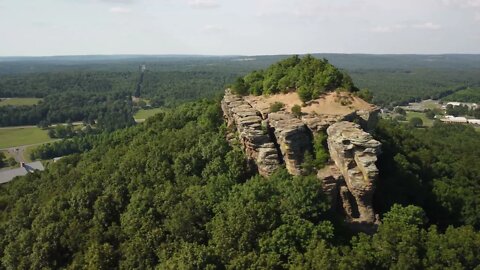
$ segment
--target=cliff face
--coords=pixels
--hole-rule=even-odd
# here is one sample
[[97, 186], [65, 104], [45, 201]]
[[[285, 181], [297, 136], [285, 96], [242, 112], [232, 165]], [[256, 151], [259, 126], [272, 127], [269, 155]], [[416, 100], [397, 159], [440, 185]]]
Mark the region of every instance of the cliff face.
[[347, 217], [353, 221], [360, 222], [372, 223], [376, 221], [375, 214], [372, 205], [372, 199], [375, 188], [375, 182], [378, 177], [378, 170], [375, 164], [377, 157], [380, 153], [380, 142], [374, 140], [370, 134], [365, 132], [355, 123], [343, 121], [332, 125], [327, 130], [328, 137], [327, 141], [331, 158], [343, 176], [344, 182], [346, 187], [342, 191], [343, 183], [340, 183], [340, 193]]
[[258, 112], [240, 97], [227, 93], [222, 101], [222, 109], [227, 123], [227, 127], [229, 130], [238, 132], [238, 139], [248, 158], [256, 164], [261, 175], [267, 176], [274, 172], [278, 167], [280, 163], [279, 154], [275, 144], [270, 137]]
[[378, 176], [378, 170], [375, 163], [380, 152], [380, 143], [372, 138], [370, 134], [362, 130], [372, 129], [376, 123], [377, 113], [375, 109], [369, 110], [345, 111], [340, 114], [320, 114], [306, 110], [300, 120], [285, 110], [273, 113], [269, 113], [270, 106], [257, 97], [242, 97], [233, 95], [228, 89], [222, 101], [222, 107], [230, 134], [229, 137], [236, 137], [249, 159], [255, 163], [260, 174], [264, 176], [269, 176], [278, 168], [284, 164], [289, 173], [293, 175], [299, 175], [303, 173], [301, 166], [306, 152], [312, 153], [313, 135], [319, 132], [327, 131], [328, 137], [327, 141], [332, 163], [319, 171], [317, 175], [323, 184], [324, 192], [330, 196], [333, 207], [342, 209], [348, 221], [352, 224], [374, 224], [376, 219], [372, 204], [372, 198], [375, 188], [375, 182]]

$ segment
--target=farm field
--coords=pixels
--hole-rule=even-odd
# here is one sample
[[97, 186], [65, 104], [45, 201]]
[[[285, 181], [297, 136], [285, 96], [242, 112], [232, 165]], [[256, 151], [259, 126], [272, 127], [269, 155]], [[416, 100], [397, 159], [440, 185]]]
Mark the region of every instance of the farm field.
[[53, 140], [48, 135], [46, 130], [43, 130], [37, 127], [22, 127], [0, 128], [0, 149], [13, 147], [23, 145], [27, 145], [48, 142]]
[[29, 106], [38, 104], [42, 99], [38, 98], [8, 98], [6, 99], [1, 99], [0, 102], [0, 106], [6, 106], [10, 105], [17, 106]]
[[158, 113], [162, 111], [162, 108], [156, 108], [152, 109], [146, 109], [148, 110], [143, 109], [139, 110], [134, 116], [134, 119], [146, 119], [153, 116]]

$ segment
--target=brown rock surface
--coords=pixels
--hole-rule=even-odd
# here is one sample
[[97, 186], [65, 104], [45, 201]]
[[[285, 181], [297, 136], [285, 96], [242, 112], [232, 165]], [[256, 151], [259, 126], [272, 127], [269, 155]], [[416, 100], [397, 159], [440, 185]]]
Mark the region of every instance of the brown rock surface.
[[259, 113], [240, 97], [232, 94], [231, 92], [227, 90], [221, 104], [227, 124], [229, 130], [238, 132], [238, 139], [248, 158], [255, 162], [261, 175], [267, 176], [277, 169], [280, 164], [279, 153], [274, 143], [271, 139], [262, 123], [262, 119], [259, 115]]
[[358, 124], [343, 121], [332, 125], [327, 130], [328, 137], [327, 141], [331, 157], [342, 174], [345, 180], [346, 186], [353, 197], [353, 202], [346, 202], [344, 190], [341, 193], [344, 206], [348, 203], [352, 209], [348, 214], [350, 219], [355, 222], [359, 222], [374, 223], [376, 220], [372, 205], [372, 198], [375, 188], [375, 182], [378, 176], [378, 170], [375, 164], [377, 160], [377, 156], [380, 152], [381, 143], [375, 140], [370, 134], [363, 131]]
[[281, 151], [286, 167], [290, 174], [295, 175], [302, 175], [301, 165], [306, 151], [312, 151], [312, 140], [310, 132], [304, 123], [299, 119], [293, 116], [292, 114], [284, 112], [279, 112], [275, 113], [270, 113], [268, 116], [269, 126], [274, 132], [276, 139]]

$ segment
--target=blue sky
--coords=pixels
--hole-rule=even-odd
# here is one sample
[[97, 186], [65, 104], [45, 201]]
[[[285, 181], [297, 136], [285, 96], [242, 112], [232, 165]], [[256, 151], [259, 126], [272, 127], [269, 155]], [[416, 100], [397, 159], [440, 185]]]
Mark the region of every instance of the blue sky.
[[0, 0], [0, 56], [111, 54], [204, 54], [215, 55], [236, 54], [253, 55], [258, 54], [327, 53], [480, 53], [480, 0], [256, 0], [60, 0]]

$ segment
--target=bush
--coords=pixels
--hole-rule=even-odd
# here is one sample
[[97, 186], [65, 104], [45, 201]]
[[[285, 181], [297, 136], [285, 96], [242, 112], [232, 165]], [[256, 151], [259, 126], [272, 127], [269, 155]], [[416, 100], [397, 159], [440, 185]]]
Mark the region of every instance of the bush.
[[423, 126], [423, 120], [421, 118], [417, 117], [414, 117], [409, 120], [409, 125], [413, 127], [419, 127]]
[[284, 108], [284, 104], [281, 102], [276, 102], [270, 105], [270, 112], [277, 112], [283, 109]]
[[297, 104], [298, 105], [294, 105], [291, 110], [292, 113], [295, 117], [300, 118], [302, 114], [301, 107], [301, 106]]

